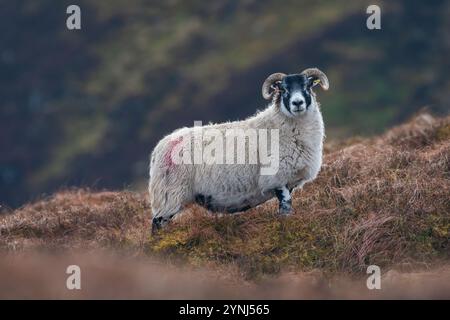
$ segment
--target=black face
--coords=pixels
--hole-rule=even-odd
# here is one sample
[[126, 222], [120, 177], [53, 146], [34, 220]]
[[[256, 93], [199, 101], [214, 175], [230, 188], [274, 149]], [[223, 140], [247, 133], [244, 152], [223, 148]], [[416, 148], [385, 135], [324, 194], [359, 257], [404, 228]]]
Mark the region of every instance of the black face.
[[295, 116], [307, 111], [311, 104], [312, 99], [311, 94], [311, 89], [314, 83], [314, 78], [299, 74], [285, 76], [278, 86], [281, 92], [282, 105], [286, 111], [284, 111], [288, 113], [292, 116]]

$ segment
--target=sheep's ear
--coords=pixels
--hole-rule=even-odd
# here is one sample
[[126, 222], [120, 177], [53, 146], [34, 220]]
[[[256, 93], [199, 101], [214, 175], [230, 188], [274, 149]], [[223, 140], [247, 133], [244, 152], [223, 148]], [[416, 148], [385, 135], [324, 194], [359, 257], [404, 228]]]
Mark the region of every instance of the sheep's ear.
[[316, 68], [309, 68], [304, 70], [301, 74], [305, 75], [308, 79], [309, 80], [310, 88], [315, 87], [318, 83], [323, 88], [321, 89], [328, 90], [329, 88], [329, 82], [327, 77], [323, 72]]
[[315, 76], [309, 76], [308, 79], [308, 87], [311, 88], [312, 88], [316, 86], [321, 83], [321, 79], [320, 81], [319, 77]]
[[277, 89], [280, 90], [282, 89], [281, 85], [281, 81], [277, 81], [275, 82], [271, 85], [272, 90], [273, 89]]
[[281, 81], [286, 75], [283, 73], [274, 73], [269, 76], [264, 82], [262, 88], [262, 93], [263, 97], [267, 100], [272, 99], [274, 92], [275, 89], [278, 89], [273, 85], [277, 82]]

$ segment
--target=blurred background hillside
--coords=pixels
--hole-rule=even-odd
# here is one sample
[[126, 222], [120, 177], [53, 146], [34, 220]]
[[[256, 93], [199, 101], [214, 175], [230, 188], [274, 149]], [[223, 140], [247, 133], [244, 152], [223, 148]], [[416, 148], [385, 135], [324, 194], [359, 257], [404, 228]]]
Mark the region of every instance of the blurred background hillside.
[[[448, 113], [450, 100], [449, 60], [450, 52], [450, 1], [329, 1], [307, 0], [180, 1], [111, 0], [81, 1], [38, 0], [12, 1], [0, 0], [0, 204], [14, 207], [43, 194], [65, 186], [85, 186], [99, 188], [142, 188], [146, 183], [149, 153], [160, 138], [180, 126], [191, 126], [194, 120], [218, 122], [245, 118], [266, 105], [259, 90], [267, 74], [275, 72], [293, 73], [314, 65], [326, 72], [332, 85], [329, 92], [319, 93], [329, 140], [356, 135], [371, 135], [402, 121], [423, 107], [442, 114]], [[66, 7], [74, 3], [81, 7], [82, 30], [71, 31], [66, 28]], [[366, 7], [371, 4], [380, 4], [382, 29], [371, 31], [366, 28]]]

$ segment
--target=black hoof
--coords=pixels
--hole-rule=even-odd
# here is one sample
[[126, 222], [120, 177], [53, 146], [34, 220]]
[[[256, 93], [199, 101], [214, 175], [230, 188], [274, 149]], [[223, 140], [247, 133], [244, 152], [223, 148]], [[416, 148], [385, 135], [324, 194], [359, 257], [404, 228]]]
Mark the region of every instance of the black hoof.
[[155, 217], [157, 218], [153, 218], [152, 223], [152, 234], [154, 234], [159, 230], [161, 229], [162, 225], [161, 226], [162, 218], [163, 217]]
[[283, 216], [286, 216], [291, 214], [292, 212], [292, 207], [289, 205], [283, 205], [279, 207], [279, 214]]

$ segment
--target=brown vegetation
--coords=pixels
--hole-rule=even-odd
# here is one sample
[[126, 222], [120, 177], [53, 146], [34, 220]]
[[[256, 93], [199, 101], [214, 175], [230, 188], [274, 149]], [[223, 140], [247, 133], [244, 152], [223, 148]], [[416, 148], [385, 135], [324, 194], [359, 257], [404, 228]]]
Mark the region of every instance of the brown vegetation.
[[[206, 268], [210, 271], [199, 274], [221, 274], [229, 284], [245, 277], [254, 286], [254, 280], [264, 283], [272, 281], [267, 276], [283, 272], [279, 284], [290, 274], [318, 272], [328, 278], [344, 274], [353, 278], [361, 276], [368, 265], [375, 264], [381, 267], [383, 272], [393, 267], [406, 272], [450, 265], [450, 117], [438, 119], [423, 113], [403, 125], [389, 131], [380, 137], [350, 141], [336, 145], [328, 145], [323, 168], [317, 180], [293, 194], [294, 215], [283, 219], [276, 215], [276, 201], [270, 201], [244, 214], [216, 216], [197, 206], [188, 207], [183, 216], [155, 236], [150, 235], [150, 210], [145, 195], [131, 192], [91, 192], [87, 190], [68, 190], [8, 213], [0, 218], [0, 247], [7, 257], [41, 249], [54, 251], [110, 249], [146, 259], [150, 256], [164, 264], [164, 270], [175, 261], [188, 264], [190, 268]], [[319, 290], [320, 294], [310, 296], [338, 297], [339, 293]], [[34, 263], [44, 266], [50, 262], [29, 259]], [[5, 263], [2, 257], [1, 274], [5, 274]], [[253, 297], [250, 288], [242, 297]], [[446, 287], [444, 291], [448, 297], [449, 291]], [[124, 271], [129, 267], [123, 262]], [[224, 289], [223, 297], [229, 292]]]

